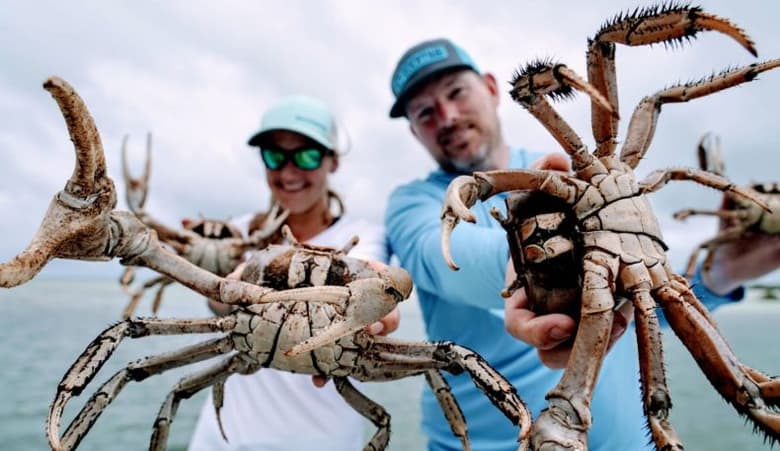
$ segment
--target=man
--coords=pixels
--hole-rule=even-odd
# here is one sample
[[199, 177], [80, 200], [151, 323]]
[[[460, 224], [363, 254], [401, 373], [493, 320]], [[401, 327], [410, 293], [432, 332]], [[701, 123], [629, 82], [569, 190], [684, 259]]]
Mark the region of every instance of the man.
[[[441, 255], [439, 214], [446, 189], [453, 177], [474, 171], [516, 168], [533, 167], [568, 170], [568, 159], [561, 154], [545, 155], [506, 145], [497, 112], [500, 97], [495, 76], [480, 72], [468, 53], [447, 39], [436, 39], [416, 44], [401, 57], [392, 76], [391, 87], [396, 100], [389, 114], [393, 118], [407, 117], [411, 132], [440, 166], [425, 178], [398, 187], [390, 196], [385, 222], [391, 248], [415, 282], [429, 340], [451, 340], [477, 351], [513, 383], [536, 417], [545, 405], [544, 395], [558, 382], [563, 368], [570, 349], [562, 344], [575, 333], [575, 321], [563, 315], [534, 316], [526, 307], [522, 290], [505, 304], [499, 293], [505, 284], [509, 251], [503, 228], [488, 214], [492, 206], [504, 211], [504, 196], [495, 196], [472, 207], [477, 224], [460, 224], [451, 237], [452, 256], [461, 268], [459, 272], [450, 271]], [[650, 450], [640, 399], [636, 343], [634, 339], [617, 340], [604, 361], [591, 405], [594, 423], [589, 433], [589, 450]], [[474, 450], [516, 450], [518, 431], [473, 385], [467, 377], [446, 377], [467, 419]], [[745, 258], [742, 250], [717, 258], [712, 272], [717, 278], [693, 281], [698, 297], [711, 308], [742, 298], [741, 281], [769, 271], [780, 264], [780, 240], [774, 240], [772, 258], [759, 263]], [[428, 388], [423, 395], [423, 432], [428, 436], [430, 450], [461, 449]], [[616, 315], [613, 342], [626, 329], [632, 306], [627, 304], [626, 310]], [[752, 265], [746, 272], [745, 260]]]

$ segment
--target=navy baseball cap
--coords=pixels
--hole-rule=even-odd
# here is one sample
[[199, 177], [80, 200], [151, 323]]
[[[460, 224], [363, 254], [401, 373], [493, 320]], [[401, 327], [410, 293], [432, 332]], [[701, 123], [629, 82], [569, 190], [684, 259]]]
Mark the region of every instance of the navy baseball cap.
[[424, 83], [441, 74], [461, 69], [467, 69], [479, 72], [471, 57], [462, 49], [447, 39], [441, 38], [419, 43], [406, 51], [400, 59], [393, 73], [391, 81], [391, 89], [396, 99], [389, 114], [391, 118], [404, 117], [406, 103], [417, 88], [421, 87]]

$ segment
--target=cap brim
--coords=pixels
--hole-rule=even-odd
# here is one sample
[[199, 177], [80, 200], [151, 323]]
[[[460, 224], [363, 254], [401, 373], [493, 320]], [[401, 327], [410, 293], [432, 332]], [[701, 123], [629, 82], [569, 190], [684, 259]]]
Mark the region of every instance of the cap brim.
[[268, 133], [269, 129], [265, 131], [259, 132], [252, 136], [246, 143], [250, 146], [260, 146], [262, 143], [264, 136]]

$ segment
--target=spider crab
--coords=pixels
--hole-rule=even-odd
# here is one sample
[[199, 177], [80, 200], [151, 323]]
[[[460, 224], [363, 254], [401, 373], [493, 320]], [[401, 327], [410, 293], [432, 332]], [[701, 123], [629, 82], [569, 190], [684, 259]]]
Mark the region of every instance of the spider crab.
[[[771, 235], [780, 235], [780, 183], [774, 182], [754, 183], [749, 186], [765, 204], [769, 205], [771, 212], [767, 212], [753, 203], [727, 193], [724, 206], [718, 210], [706, 210], [688, 209], [677, 212], [674, 217], [679, 220], [683, 220], [692, 215], [709, 215], [716, 216], [723, 220], [729, 221], [729, 226], [722, 230], [714, 237], [702, 243], [692, 252], [687, 266], [686, 277], [691, 278], [694, 273], [699, 254], [704, 248], [708, 252], [702, 264], [702, 270], [706, 271], [710, 269], [716, 250], [720, 245], [737, 240], [747, 234], [757, 233]], [[701, 138], [698, 145], [698, 155], [701, 168], [720, 175], [724, 175], [724, 167], [720, 139], [709, 132]]]
[[[182, 220], [183, 229], [174, 229], [156, 219], [146, 211], [145, 206], [148, 195], [149, 180], [151, 171], [151, 134], [147, 134], [146, 157], [141, 177], [134, 177], [130, 172], [127, 157], [127, 149], [128, 135], [123, 138], [121, 150], [122, 158], [122, 172], [125, 184], [125, 198], [129, 209], [146, 225], [157, 233], [158, 239], [172, 251], [198, 266], [220, 276], [225, 276], [236, 268], [247, 250], [264, 248], [272, 242], [278, 242], [280, 236], [279, 231], [289, 212], [283, 211], [278, 203], [274, 203], [268, 213], [260, 216], [249, 237], [244, 237], [242, 231], [230, 222], [203, 218], [195, 220]], [[122, 316], [126, 319], [132, 316], [143, 294], [149, 289], [158, 286], [152, 302], [152, 313], [156, 315], [160, 306], [164, 289], [174, 281], [168, 277], [161, 275], [152, 278], [132, 292], [130, 288], [135, 276], [135, 266], [128, 266], [120, 277], [120, 285], [131, 296]]]
[[[554, 246], [531, 251], [539, 259], [570, 251], [571, 246], [580, 246], [581, 290], [574, 298], [579, 310], [579, 324], [566, 370], [557, 386], [547, 394], [548, 405], [533, 425], [530, 445], [537, 450], [586, 450], [588, 430], [591, 424], [590, 400], [606, 351], [617, 299], [625, 298], [634, 305], [643, 404], [652, 438], [658, 450], [680, 450], [684, 448], [667, 417], [671, 406], [662, 357], [660, 324], [654, 308], [660, 304], [669, 323], [718, 392], [772, 440], [780, 439], [780, 382], [740, 363], [703, 305], [691, 291], [685, 279], [671, 271], [658, 221], [645, 195], [658, 190], [672, 180], [689, 180], [745, 198], [767, 209], [767, 205], [754, 191], [737, 187], [724, 178], [698, 169], [676, 168], [655, 171], [642, 181], [637, 181], [634, 170], [651, 143], [662, 104], [686, 102], [754, 79], [757, 74], [780, 66], [778, 59], [731, 69], [695, 82], [675, 85], [643, 98], [634, 110], [619, 157], [615, 155], [618, 126], [618, 101], [614, 57], [616, 43], [631, 46], [658, 43], [673, 43], [694, 37], [699, 31], [714, 30], [726, 34], [756, 56], [753, 42], [730, 21], [705, 12], [699, 7], [669, 5], [638, 10], [609, 20], [587, 44], [587, 82], [561, 63], [533, 61], [515, 74], [511, 96], [546, 127], [572, 160], [573, 174], [527, 169], [476, 172], [470, 176], [460, 176], [451, 182], [442, 210], [442, 250], [449, 265], [457, 270], [449, 251], [449, 237], [459, 220], [476, 221], [468, 208], [479, 199], [514, 190], [541, 192], [564, 203], [564, 214], [573, 217], [578, 242]], [[554, 110], [547, 100], [570, 96], [576, 88], [591, 97], [592, 130], [596, 145], [592, 154], [572, 128]], [[514, 282], [509, 291], [522, 283]]]
[[[530, 413], [509, 382], [475, 352], [451, 342], [411, 342], [367, 334], [364, 327], [385, 316], [411, 293], [412, 282], [407, 272], [398, 267], [382, 267], [345, 255], [357, 241], [356, 237], [341, 250], [299, 244], [288, 234], [291, 245], [271, 245], [258, 252], [247, 262], [242, 281], [222, 278], [164, 249], [155, 231], [144, 225], [133, 213], [113, 210], [117, 200], [113, 182], [107, 175], [104, 154], [95, 123], [78, 94], [64, 81], [54, 76], [43, 83], [63, 112], [76, 153], [75, 169], [65, 188], [55, 196], [32, 242], [10, 262], [0, 264], [0, 287], [13, 287], [31, 280], [52, 258], [95, 260], [121, 259], [121, 263], [151, 268], [207, 297], [237, 307], [231, 315], [202, 319], [130, 318], [104, 330], [77, 359], [60, 382], [47, 419], [47, 436], [53, 450], [75, 449], [103, 411], [129, 381], [140, 381], [164, 371], [220, 356], [220, 361], [181, 379], [165, 399], [155, 422], [149, 449], [165, 450], [167, 436], [180, 401], [209, 386], [214, 386], [215, 407], [219, 415], [226, 379], [234, 374], [249, 374], [267, 367], [288, 371], [329, 376], [348, 403], [378, 427], [365, 450], [384, 450], [389, 440], [390, 416], [381, 406], [361, 394], [350, 382], [348, 376], [363, 381], [389, 381], [423, 373], [434, 391], [455, 434], [459, 436], [465, 449], [469, 449], [465, 419], [439, 370], [455, 373], [467, 372], [477, 385], [514, 424], [521, 424], [520, 437], [525, 444], [530, 433]], [[218, 337], [174, 351], [133, 361], [105, 382], [86, 403], [61, 436], [58, 427], [67, 401], [82, 392], [125, 337], [199, 333], [223, 333]]]

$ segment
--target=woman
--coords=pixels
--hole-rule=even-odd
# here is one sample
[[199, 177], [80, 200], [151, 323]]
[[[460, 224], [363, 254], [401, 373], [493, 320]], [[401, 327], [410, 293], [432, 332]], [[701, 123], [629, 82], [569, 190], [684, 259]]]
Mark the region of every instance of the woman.
[[[260, 129], [248, 142], [250, 146], [257, 147], [266, 169], [266, 179], [274, 201], [289, 212], [285, 222], [299, 241], [321, 246], [342, 247], [356, 234], [361, 240], [351, 252], [350, 256], [386, 262], [388, 256], [382, 228], [344, 215], [344, 209], [337, 195], [328, 188], [328, 177], [338, 169], [341, 150], [337, 139], [339, 135], [332, 114], [322, 102], [303, 96], [291, 96], [271, 107], [263, 116]], [[234, 375], [227, 379], [221, 418], [228, 441], [222, 439], [211, 398], [204, 404], [188, 451], [241, 450], [298, 450], [311, 449], [341, 451], [363, 449], [365, 420], [343, 400], [331, 383], [316, 389], [311, 376], [266, 369], [251, 375]], [[260, 215], [248, 215], [235, 221], [246, 232], [259, 222]], [[210, 301], [211, 308], [218, 314], [225, 314], [230, 307]], [[384, 324], [386, 330], [394, 328], [392, 324]], [[382, 328], [372, 324], [371, 332]]]

